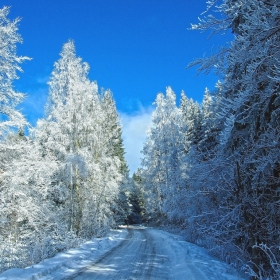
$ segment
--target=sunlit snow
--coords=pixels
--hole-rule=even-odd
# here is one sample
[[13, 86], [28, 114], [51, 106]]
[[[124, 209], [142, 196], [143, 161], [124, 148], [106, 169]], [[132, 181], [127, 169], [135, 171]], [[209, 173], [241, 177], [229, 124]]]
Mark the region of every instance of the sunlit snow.
[[161, 230], [139, 226], [132, 226], [128, 232], [125, 228], [117, 230], [112, 230], [108, 237], [93, 240], [85, 243], [78, 248], [61, 253], [54, 257], [43, 261], [36, 265], [22, 269], [12, 269], [0, 274], [0, 280], [11, 279], [24, 279], [28, 280], [35, 279], [49, 280], [54, 279], [148, 279], [209, 280], [241, 280], [236, 271], [228, 265], [208, 255], [205, 249], [193, 244], [184, 241], [182, 237]]

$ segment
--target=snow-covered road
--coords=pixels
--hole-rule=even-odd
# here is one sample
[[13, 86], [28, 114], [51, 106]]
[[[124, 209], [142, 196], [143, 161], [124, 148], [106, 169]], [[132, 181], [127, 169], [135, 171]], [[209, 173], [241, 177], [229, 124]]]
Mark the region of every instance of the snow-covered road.
[[[180, 240], [176, 236], [163, 231], [149, 228], [130, 227], [128, 236], [116, 247], [107, 253], [98, 260], [80, 271], [71, 276], [63, 279], [132, 279], [175, 279], [194, 280], [241, 279], [236, 276], [230, 275], [228, 266], [210, 257], [198, 247]], [[197, 248], [201, 251], [199, 255]]]
[[126, 229], [113, 230], [107, 237], [101, 238], [97, 238], [83, 244], [79, 247], [60, 254], [52, 258], [43, 261], [36, 265], [22, 269], [14, 268], [0, 274], [0, 280], [12, 279], [13, 280], [35, 280], [39, 279], [43, 280], [80, 279], [104, 279], [108, 280], [115, 279], [140, 279], [146, 280], [150, 279], [195, 280], [239, 280], [243, 279], [228, 265], [208, 255], [204, 249], [191, 243], [185, 242], [182, 237], [158, 229], [139, 226], [130, 226], [127, 233]]
[[95, 263], [89, 266], [69, 279], [157, 279], [168, 279], [167, 275], [166, 266], [168, 260], [168, 256], [163, 254], [158, 254], [158, 244], [154, 239], [153, 235], [143, 228], [141, 229], [129, 229], [129, 233], [125, 240], [120, 245], [109, 252], [102, 257]]

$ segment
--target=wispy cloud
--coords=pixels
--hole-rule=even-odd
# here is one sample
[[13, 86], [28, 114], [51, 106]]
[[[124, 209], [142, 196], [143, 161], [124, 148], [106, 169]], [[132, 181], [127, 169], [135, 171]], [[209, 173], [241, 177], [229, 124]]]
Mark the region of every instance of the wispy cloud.
[[42, 76], [38, 76], [35, 78], [37, 83], [39, 84], [43, 84], [46, 85], [47, 83], [47, 81], [48, 83], [50, 79], [50, 75], [40, 75]]
[[120, 115], [123, 127], [123, 137], [124, 145], [126, 153], [125, 157], [129, 166], [131, 176], [135, 172], [140, 165], [141, 161], [141, 155], [140, 151], [141, 151], [143, 147], [143, 143], [145, 142], [147, 129], [151, 122], [151, 115], [153, 110], [153, 106], [147, 107], [143, 107], [140, 103], [138, 110], [132, 113], [126, 113], [120, 112]]
[[25, 100], [18, 106], [26, 117], [30, 124], [33, 126], [35, 125], [38, 119], [43, 117], [44, 113], [44, 108], [46, 104], [47, 99], [48, 91], [47, 87], [40, 87], [42, 88], [31, 89], [27, 90], [27, 96]]

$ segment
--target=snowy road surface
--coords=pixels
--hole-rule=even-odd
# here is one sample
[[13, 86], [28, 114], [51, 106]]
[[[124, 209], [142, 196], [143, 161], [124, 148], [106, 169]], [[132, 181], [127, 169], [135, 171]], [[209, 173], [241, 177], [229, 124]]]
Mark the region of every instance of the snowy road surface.
[[[203, 253], [198, 260], [194, 255], [190, 247], [186, 247], [186, 242], [178, 240], [174, 235], [161, 231], [153, 229], [137, 227], [129, 228], [129, 234], [119, 245], [92, 264], [71, 276], [63, 279], [134, 279], [173, 279], [196, 280], [207, 280], [211, 279], [216, 280], [221, 279], [241, 279], [236, 276], [228, 274], [229, 267], [223, 264], [219, 267], [220, 262], [216, 261], [211, 258], [207, 261], [203, 257]], [[196, 246], [194, 246], [195, 253], [197, 253]]]
[[27, 280], [76, 279], [104, 279], [108, 280], [115, 279], [119, 280], [124, 279], [141, 279], [146, 280], [150, 279], [195, 280], [239, 280], [243, 279], [228, 265], [208, 255], [206, 251], [202, 248], [193, 244], [183, 241], [182, 237], [157, 229], [133, 226], [131, 226], [127, 233], [126, 229], [113, 230], [108, 237], [93, 240], [85, 243], [79, 247], [60, 254], [52, 258], [43, 261], [36, 265], [22, 269], [12, 269], [0, 274], [0, 280], [9, 279], [16, 280], [23, 279]]

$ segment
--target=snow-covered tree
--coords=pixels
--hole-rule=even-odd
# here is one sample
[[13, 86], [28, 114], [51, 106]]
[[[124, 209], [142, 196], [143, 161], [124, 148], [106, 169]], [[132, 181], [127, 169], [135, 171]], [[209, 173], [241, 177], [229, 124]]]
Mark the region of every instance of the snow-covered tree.
[[48, 115], [45, 121], [49, 132], [45, 144], [66, 165], [69, 175], [68, 187], [69, 195], [68, 206], [69, 212], [68, 217], [69, 229], [74, 230], [78, 235], [88, 236], [110, 227], [114, 222], [112, 218], [112, 205], [118, 193], [118, 186], [122, 177], [120, 153], [115, 150], [121, 145], [121, 134], [114, 102], [109, 91], [105, 92], [101, 98], [99, 94], [97, 83], [89, 81], [88, 76], [89, 66], [76, 56], [73, 40], [63, 46], [60, 59], [55, 63], [55, 67], [50, 80], [50, 95], [47, 108]]
[[80, 242], [81, 238], [89, 238], [93, 235], [101, 235], [116, 224], [114, 212], [120, 184], [123, 178], [120, 155], [116, 153], [116, 147], [121, 138], [117, 117], [112, 121], [110, 115], [116, 111], [114, 102], [110, 93], [111, 105], [106, 107], [102, 105], [102, 98], [98, 93], [98, 88], [96, 82], [90, 82], [87, 76], [89, 68], [81, 59], [76, 57], [74, 44], [71, 40], [65, 44], [61, 53], [61, 57], [55, 64], [55, 68], [50, 79], [50, 96], [48, 101], [46, 118], [38, 121], [36, 128], [29, 132], [29, 137], [25, 137], [21, 129], [16, 133], [10, 133], [5, 140], [1, 142], [1, 147], [12, 147], [1, 154], [2, 162], [5, 172], [1, 172], [0, 197], [0, 250], [1, 254], [0, 267], [1, 271], [10, 267], [21, 267], [35, 263], [56, 253], [76, 245]]
[[9, 7], [5, 7], [0, 10], [0, 57], [1, 61], [0, 70], [0, 136], [1, 138], [6, 134], [8, 129], [12, 127], [23, 127], [26, 123], [21, 113], [15, 107], [24, 99], [24, 94], [16, 91], [13, 85], [13, 81], [18, 78], [17, 71], [23, 72], [19, 65], [30, 58], [23, 56], [18, 56], [16, 52], [17, 48], [16, 47], [17, 43], [22, 43], [22, 39], [18, 32], [18, 24], [21, 19], [18, 18], [11, 22], [7, 17], [9, 13]]
[[[215, 217], [217, 225], [221, 221], [228, 226], [221, 229], [214, 229], [211, 234], [225, 237], [227, 249], [232, 245], [242, 253], [243, 261], [249, 261], [256, 278], [272, 277], [272, 268], [268, 256], [255, 244], [264, 244], [270, 248], [276, 248], [279, 244], [279, 164], [280, 160], [279, 147], [279, 130], [279, 34], [279, 3], [275, 1], [241, 1], [226, 0], [222, 1], [208, 1], [208, 11], [215, 10], [219, 12], [219, 18], [211, 15], [201, 20], [199, 24], [193, 25], [193, 29], [205, 30], [210, 28], [215, 33], [222, 32], [231, 29], [235, 37], [230, 44], [215, 55], [205, 59], [198, 60], [191, 65], [200, 64], [200, 70], [208, 72], [213, 66], [224, 77], [220, 88], [221, 104], [220, 117], [225, 120], [221, 133], [219, 150], [213, 162], [212, 170], [217, 170], [217, 166], [225, 166], [223, 172], [213, 173], [218, 179], [213, 185], [216, 191], [225, 190], [226, 194], [219, 203], [224, 209], [224, 215]], [[275, 250], [276, 261], [280, 259], [279, 251]]]
[[182, 134], [180, 133], [181, 119], [181, 112], [176, 105], [176, 96], [170, 87], [167, 87], [165, 97], [162, 93], [158, 94], [155, 102], [156, 108], [152, 116], [152, 124], [149, 131], [147, 139], [142, 152], [144, 157], [142, 163], [143, 166], [141, 176], [144, 182], [146, 195], [146, 213], [149, 213], [152, 219], [162, 219], [166, 217], [171, 220], [175, 220], [180, 219], [180, 215], [178, 202], [180, 198], [181, 192], [184, 187], [181, 178], [181, 154], [183, 150], [182, 139]]
[[113, 98], [112, 92], [109, 90], [105, 90], [101, 95], [101, 106], [104, 111], [105, 117], [106, 119], [104, 123], [104, 131], [107, 131], [108, 141], [110, 141], [110, 145], [112, 148], [112, 155], [118, 157], [121, 163], [120, 167], [120, 171], [123, 175], [128, 176], [128, 172], [129, 172], [127, 164], [125, 160], [124, 154], [125, 154], [123, 143], [122, 134], [122, 129], [120, 123], [119, 117], [117, 112], [115, 102]]
[[[217, 89], [211, 94], [207, 89], [201, 107], [182, 93], [180, 108], [182, 121], [179, 126], [182, 147], [176, 178], [183, 178], [185, 193], [176, 194], [186, 203], [178, 209], [185, 214], [184, 221], [186, 236], [194, 241], [203, 243], [215, 253], [240, 267], [247, 265], [253, 279], [276, 279], [280, 261], [279, 248], [279, 168], [280, 164], [279, 139], [279, 55], [279, 3], [275, 1], [212, 0], [207, 2], [207, 13], [218, 12], [220, 16], [216, 17], [211, 14], [201, 19], [199, 24], [191, 26], [194, 29], [203, 30], [212, 29], [213, 33], [224, 33], [230, 28], [234, 37], [233, 41], [210, 57], [197, 60], [189, 65], [200, 65], [200, 71], [209, 72], [213, 67], [220, 76], [221, 81], [217, 82]], [[169, 110], [167, 99], [162, 94], [157, 97], [153, 123], [143, 150], [144, 158], [141, 173], [146, 194], [146, 209], [157, 214], [153, 219], [171, 214], [168, 207], [175, 201], [172, 195], [166, 196], [166, 191], [176, 185], [176, 180], [169, 182], [170, 165], [169, 160], [176, 142], [171, 133], [176, 125], [169, 126], [176, 108]]]
[[201, 117], [202, 119], [200, 105], [192, 99], [190, 99], [186, 96], [184, 92], [182, 92], [181, 95], [180, 105], [180, 109], [182, 113], [182, 118], [183, 126], [181, 130], [184, 135], [184, 140], [185, 152], [187, 153], [192, 145], [196, 145], [200, 139], [201, 135]]
[[59, 164], [53, 155], [45, 151], [43, 156], [41, 147], [34, 139], [16, 135], [9, 135], [6, 141], [15, 148], [10, 151], [12, 157], [5, 165], [5, 171], [2, 175], [0, 190], [1, 194], [0, 199], [0, 244], [1, 256], [0, 269], [6, 269], [10, 267], [20, 267], [37, 262], [47, 257], [53, 256], [57, 252], [68, 247], [65, 243], [66, 229], [64, 226], [64, 216], [59, 205], [63, 201], [64, 197], [61, 190], [58, 194], [57, 189], [53, 183], [53, 179], [59, 171]]

